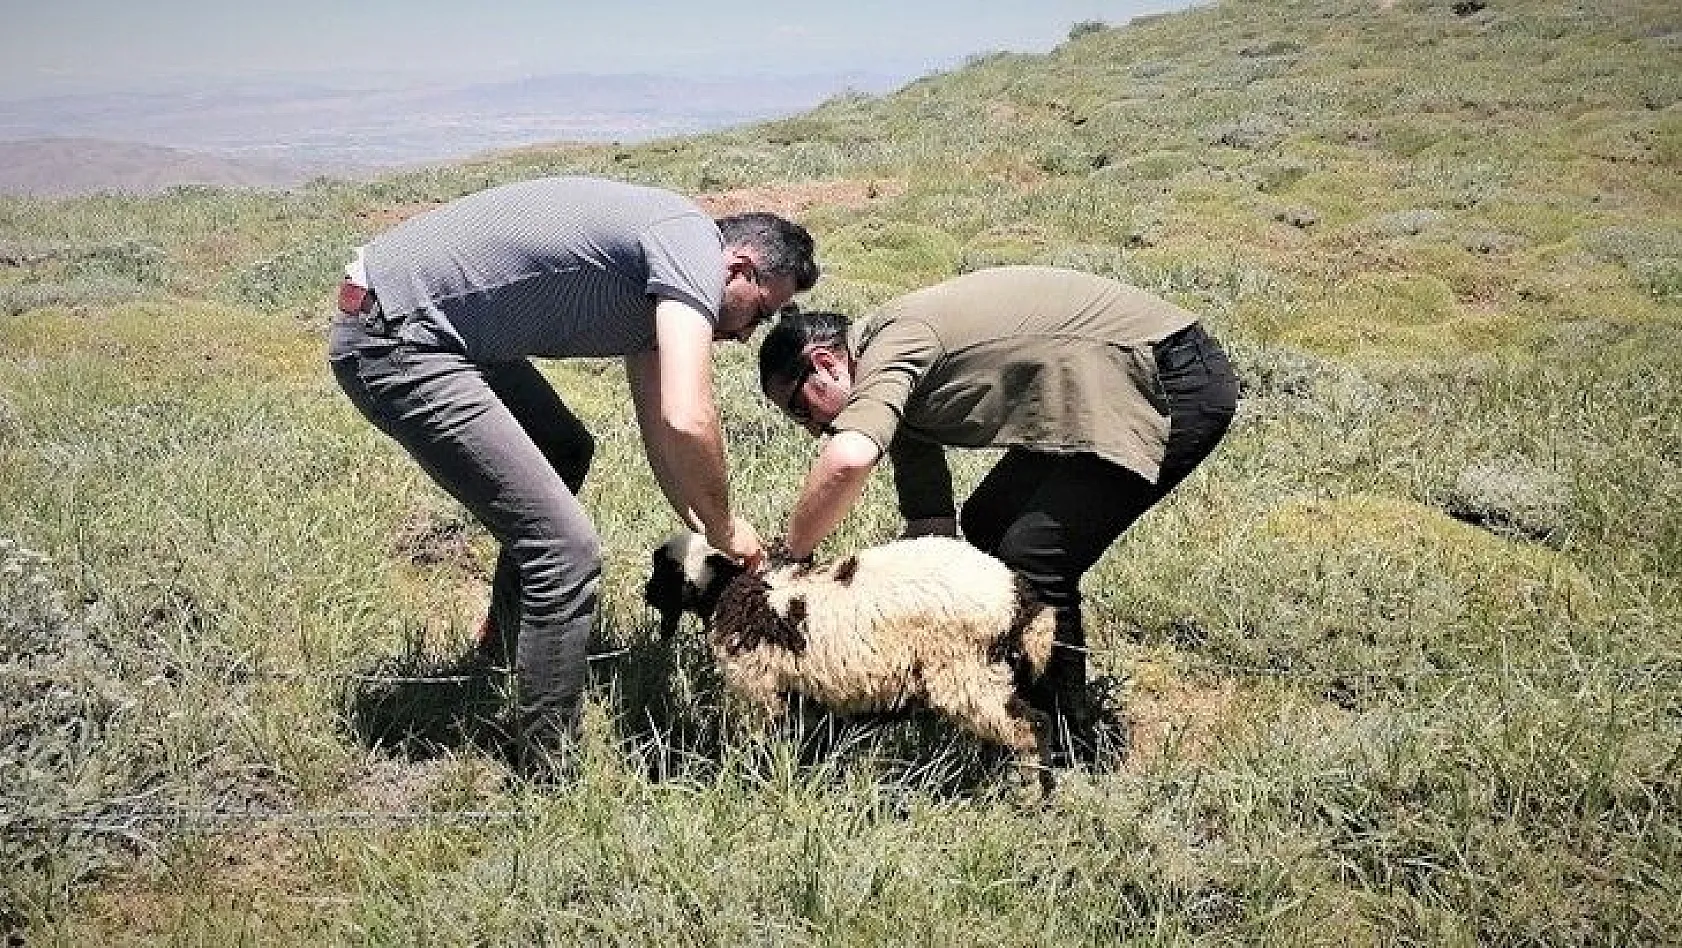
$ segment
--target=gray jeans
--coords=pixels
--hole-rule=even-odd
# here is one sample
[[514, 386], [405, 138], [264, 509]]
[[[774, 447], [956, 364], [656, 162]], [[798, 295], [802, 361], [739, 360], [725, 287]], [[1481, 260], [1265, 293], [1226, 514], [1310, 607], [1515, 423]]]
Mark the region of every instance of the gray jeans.
[[599, 537], [576, 498], [594, 453], [594, 439], [531, 363], [524, 360], [480, 365], [456, 351], [418, 347], [402, 340], [372, 333], [360, 321], [340, 315], [332, 320], [328, 356], [336, 380], [362, 414], [406, 449], [432, 479], [482, 522], [501, 545], [492, 590], [492, 618], [504, 635], [515, 630], [516, 732], [522, 746], [534, 741], [541, 747], [575, 733], [587, 668], [586, 651], [597, 610], [601, 557]]

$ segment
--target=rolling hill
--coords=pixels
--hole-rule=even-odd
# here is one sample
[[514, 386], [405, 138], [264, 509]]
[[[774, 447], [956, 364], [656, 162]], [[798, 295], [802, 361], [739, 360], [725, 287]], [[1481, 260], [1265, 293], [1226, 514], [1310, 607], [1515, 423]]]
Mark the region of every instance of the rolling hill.
[[195, 185], [236, 188], [277, 189], [297, 187], [312, 178], [325, 175], [347, 176], [355, 170], [342, 163], [281, 159], [232, 159], [136, 143], [87, 139], [59, 138], [0, 142], [0, 194], [59, 197], [103, 191], [151, 194], [179, 185]]

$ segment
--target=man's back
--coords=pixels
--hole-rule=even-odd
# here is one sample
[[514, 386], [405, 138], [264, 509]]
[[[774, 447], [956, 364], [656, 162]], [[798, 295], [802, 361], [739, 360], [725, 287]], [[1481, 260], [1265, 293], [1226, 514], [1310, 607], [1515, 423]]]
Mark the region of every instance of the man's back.
[[977, 271], [895, 298], [867, 320], [872, 325], [897, 318], [929, 322], [950, 353], [965, 348], [1000, 346], [1019, 350], [1034, 338], [1082, 339], [1130, 347], [1147, 346], [1196, 321], [1196, 316], [1155, 296], [1124, 283], [1078, 271], [1038, 266], [1006, 266]]
[[504, 185], [473, 194], [407, 221], [371, 242], [366, 250], [369, 279], [388, 317], [410, 317], [402, 330], [405, 337], [461, 349], [477, 361], [504, 361], [527, 356], [614, 356], [648, 349], [653, 345], [652, 294], [684, 301], [715, 320], [723, 290], [722, 242], [713, 220], [687, 199], [667, 191], [592, 178], [555, 177]]
[[1156, 368], [1150, 345], [1198, 322], [1196, 315], [1127, 284], [1083, 273], [1044, 267], [1005, 267], [974, 272], [895, 299], [857, 325], [851, 343], [857, 362], [849, 404], [833, 422], [837, 428], [861, 431], [885, 449], [896, 435], [944, 445], [972, 447], [1026, 447], [1055, 452], [1087, 451], [1154, 479], [1166, 444], [1169, 420], [1155, 397]]

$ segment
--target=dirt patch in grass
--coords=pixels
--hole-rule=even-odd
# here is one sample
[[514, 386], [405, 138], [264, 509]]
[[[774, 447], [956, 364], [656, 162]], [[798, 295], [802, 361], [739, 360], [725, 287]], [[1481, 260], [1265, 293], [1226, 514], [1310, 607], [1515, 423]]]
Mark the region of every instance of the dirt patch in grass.
[[444, 566], [462, 574], [465, 578], [486, 583], [490, 577], [485, 565], [480, 561], [472, 546], [473, 525], [457, 513], [428, 509], [418, 509], [411, 512], [398, 526], [392, 542], [393, 551], [409, 560], [415, 566]]
[[795, 217], [815, 207], [825, 206], [856, 210], [876, 202], [897, 197], [906, 191], [906, 183], [893, 179], [844, 179], [831, 181], [754, 186], [696, 195], [694, 199], [708, 213], [719, 216], [755, 211], [766, 211], [789, 217]]
[[417, 215], [441, 206], [443, 202], [431, 201], [406, 204], [356, 212], [357, 219], [369, 222], [375, 232], [382, 232]]
[[67, 933], [72, 943], [119, 945], [147, 945], [165, 943], [194, 929], [191, 919], [214, 915], [242, 914], [247, 928], [272, 937], [291, 932], [299, 935], [315, 925], [322, 905], [349, 903], [319, 873], [309, 869], [295, 837], [275, 832], [255, 832], [199, 839], [166, 855], [166, 866], [108, 881], [95, 890]]
[[1237, 684], [1231, 681], [1200, 683], [1147, 674], [1142, 675], [1126, 699], [1125, 712], [1130, 749], [1123, 769], [1135, 772], [1148, 769], [1170, 752], [1181, 761], [1200, 762], [1208, 759], [1243, 695]]
[[505, 785], [506, 773], [490, 761], [471, 757], [442, 757], [426, 760], [371, 756], [359, 769], [348, 788], [349, 805], [357, 809], [380, 813], [398, 813], [419, 811], [485, 808]]

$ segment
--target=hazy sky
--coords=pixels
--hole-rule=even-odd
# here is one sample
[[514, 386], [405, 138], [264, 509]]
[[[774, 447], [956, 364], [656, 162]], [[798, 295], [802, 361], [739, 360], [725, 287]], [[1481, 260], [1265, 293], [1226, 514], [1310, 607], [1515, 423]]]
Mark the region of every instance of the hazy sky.
[[292, 76], [361, 85], [432, 78], [442, 82], [566, 72], [720, 74], [853, 71], [916, 74], [953, 65], [971, 54], [1001, 49], [1041, 53], [1065, 39], [1071, 24], [1092, 19], [1119, 25], [1137, 14], [1189, 7], [1190, 0], [794, 0], [748, 3], [737, 0], [577, 2], [570, 0], [194, 0], [0, 0], [0, 97], [13, 98], [50, 92], [149, 88], [163, 82]]

